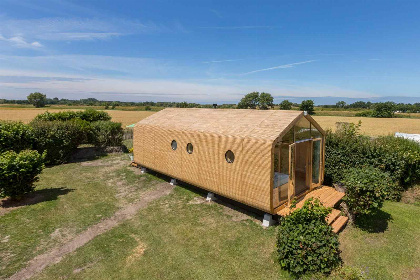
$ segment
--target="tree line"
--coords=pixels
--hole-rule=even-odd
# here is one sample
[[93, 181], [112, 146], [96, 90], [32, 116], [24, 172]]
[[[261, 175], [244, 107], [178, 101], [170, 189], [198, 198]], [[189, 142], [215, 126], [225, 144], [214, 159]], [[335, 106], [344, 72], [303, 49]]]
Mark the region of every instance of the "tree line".
[[43, 93], [35, 92], [28, 95], [27, 100], [14, 100], [0, 99], [0, 104], [32, 104], [36, 107], [44, 107], [48, 105], [85, 106], [102, 106], [106, 109], [114, 109], [119, 106], [145, 107], [144, 110], [152, 110], [153, 107], [198, 108], [220, 108], [257, 109], [264, 110], [273, 109], [277, 107], [281, 110], [288, 110], [297, 109], [303, 111], [307, 111], [310, 115], [315, 112], [315, 107], [343, 110], [356, 110], [361, 111], [355, 115], [361, 116], [382, 117], [394, 117], [396, 112], [405, 113], [416, 113], [420, 112], [420, 103], [409, 104], [390, 102], [380, 102], [374, 103], [372, 102], [358, 101], [348, 104], [344, 101], [340, 101], [333, 105], [315, 105], [313, 100], [304, 100], [300, 103], [295, 103], [288, 100], [283, 100], [280, 104], [275, 104], [273, 96], [269, 93], [263, 92], [252, 92], [247, 94], [240, 100], [238, 104], [202, 104], [186, 102], [155, 102], [151, 101], [139, 102], [107, 101], [103, 101], [93, 98], [89, 98], [76, 100], [53, 98], [49, 98]]

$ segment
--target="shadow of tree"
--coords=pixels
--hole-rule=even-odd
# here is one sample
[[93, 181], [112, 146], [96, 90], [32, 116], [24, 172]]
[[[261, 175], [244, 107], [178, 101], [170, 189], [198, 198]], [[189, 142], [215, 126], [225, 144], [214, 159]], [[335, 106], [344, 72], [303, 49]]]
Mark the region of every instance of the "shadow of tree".
[[42, 202], [47, 201], [51, 201], [56, 200], [59, 196], [64, 195], [70, 192], [74, 191], [74, 189], [70, 189], [61, 187], [57, 188], [51, 188], [39, 190], [35, 190], [34, 192], [29, 193], [24, 196], [19, 200], [15, 200], [8, 198], [0, 200], [0, 207], [5, 209], [10, 208], [15, 208], [23, 206], [32, 205]]
[[70, 158], [68, 162], [71, 163], [83, 162], [95, 160], [107, 155], [107, 153], [104, 149], [96, 147], [79, 147]]
[[366, 231], [370, 233], [378, 233], [386, 231], [388, 227], [389, 222], [393, 220], [392, 215], [382, 210], [376, 210], [370, 215], [364, 215], [356, 218], [355, 225], [357, 227], [364, 231]]

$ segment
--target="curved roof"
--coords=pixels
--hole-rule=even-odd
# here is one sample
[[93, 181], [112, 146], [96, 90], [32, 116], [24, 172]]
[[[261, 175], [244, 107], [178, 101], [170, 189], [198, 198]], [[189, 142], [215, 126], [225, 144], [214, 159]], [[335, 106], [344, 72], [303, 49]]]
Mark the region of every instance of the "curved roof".
[[167, 129], [183, 131], [193, 131], [218, 134], [221, 135], [245, 138], [255, 138], [275, 141], [282, 132], [287, 132], [299, 118], [303, 116], [303, 112], [299, 111], [283, 110], [262, 110], [240, 109], [219, 109], [183, 108], [166, 108], [138, 122], [138, 124], [159, 127]]

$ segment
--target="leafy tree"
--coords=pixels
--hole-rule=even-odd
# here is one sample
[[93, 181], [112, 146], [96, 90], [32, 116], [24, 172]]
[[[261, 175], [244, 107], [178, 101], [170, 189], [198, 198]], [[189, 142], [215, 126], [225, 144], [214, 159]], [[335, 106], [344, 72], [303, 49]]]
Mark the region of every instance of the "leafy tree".
[[283, 100], [279, 105], [281, 110], [291, 110], [292, 106], [293, 103], [288, 100]]
[[269, 109], [269, 108], [274, 106], [273, 102], [273, 98], [271, 94], [263, 92], [259, 95], [259, 108], [263, 110], [265, 110]]
[[393, 102], [386, 102], [382, 103], [383, 102], [374, 104], [373, 109], [372, 116], [378, 118], [390, 118], [394, 117], [394, 114], [396, 110], [396, 104]]
[[341, 101], [340, 101], [336, 103], [336, 107], [339, 108], [345, 108], [347, 104], [345, 103], [347, 102]]
[[259, 92], [252, 92], [247, 94], [239, 101], [237, 108], [242, 109], [248, 109], [248, 108], [252, 109], [256, 109], [259, 104]]
[[314, 101], [312, 100], [303, 100], [299, 107], [299, 110], [304, 111], [311, 115], [314, 114]]
[[46, 95], [39, 92], [34, 92], [27, 96], [28, 102], [32, 104], [36, 107], [38, 108], [43, 107], [45, 107], [45, 105], [47, 101]]

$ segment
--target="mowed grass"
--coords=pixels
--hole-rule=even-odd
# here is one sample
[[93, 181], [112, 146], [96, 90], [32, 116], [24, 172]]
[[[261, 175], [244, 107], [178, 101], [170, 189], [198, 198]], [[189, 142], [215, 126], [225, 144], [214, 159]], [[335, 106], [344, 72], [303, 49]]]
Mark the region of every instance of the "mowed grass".
[[[33, 279], [291, 279], [287, 273], [279, 269], [275, 257], [276, 227], [262, 228], [261, 223], [252, 213], [235, 206], [227, 205], [223, 199], [215, 203], [206, 203], [202, 191], [181, 183], [172, 193], [153, 202], [146, 208], [139, 211], [133, 219], [126, 221], [109, 231], [98, 236], [88, 243], [65, 257], [58, 263], [47, 268]], [[23, 268], [30, 259], [73, 238], [76, 234], [105, 218], [112, 216], [117, 209], [141, 198], [144, 193], [163, 180], [152, 174], [140, 174], [137, 169], [127, 166], [126, 154], [106, 156], [97, 160], [67, 164], [46, 169], [36, 186], [47, 199], [6, 212], [0, 218], [0, 278], [4, 278]], [[340, 237], [344, 265], [365, 271], [369, 279], [415, 279], [420, 265], [420, 226], [420, 207], [418, 203], [387, 202], [378, 215], [362, 224], [360, 228], [346, 228]], [[67, 190], [58, 192], [56, 188]]]
[[[41, 175], [34, 194], [23, 200], [27, 205], [15, 208], [13, 204], [3, 202], [0, 211], [0, 278], [7, 277], [24, 267], [26, 263], [34, 257], [57, 245], [69, 240], [88, 227], [104, 219], [113, 215], [118, 208], [136, 199], [146, 190], [153, 187], [152, 183], [143, 184], [149, 181], [142, 179], [133, 173], [133, 169], [128, 166], [129, 162], [128, 156], [124, 155], [110, 156], [99, 160], [80, 163], [72, 163], [53, 167], [45, 169]], [[151, 176], [147, 175], [146, 179]]]
[[[10, 108], [0, 107], [0, 120], [4, 120], [21, 121], [25, 123], [29, 123], [36, 116], [46, 111], [53, 113], [56, 112], [71, 110], [75, 111], [83, 109], [75, 109], [71, 108], [67, 109], [38, 108]], [[135, 111], [113, 110], [103, 110], [111, 115], [112, 121], [119, 122], [124, 126], [136, 123], [141, 120], [151, 115], [156, 112], [150, 111]]]

